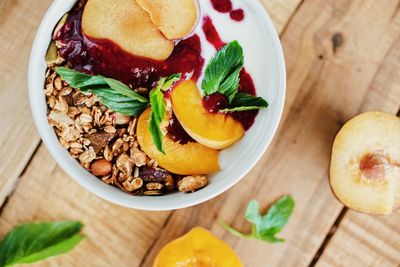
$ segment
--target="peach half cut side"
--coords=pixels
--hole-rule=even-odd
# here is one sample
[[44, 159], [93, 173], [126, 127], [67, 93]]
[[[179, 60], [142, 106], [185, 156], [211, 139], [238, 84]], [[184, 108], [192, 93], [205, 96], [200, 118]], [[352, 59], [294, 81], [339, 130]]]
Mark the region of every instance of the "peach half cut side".
[[164, 154], [158, 150], [153, 141], [152, 136], [149, 130], [149, 121], [151, 109], [149, 108], [143, 112], [139, 118], [136, 131], [139, 144], [144, 152], [152, 159], [156, 160], [159, 165], [174, 174], [185, 175], [210, 174], [220, 170], [219, 163], [219, 152], [220, 151], [208, 148], [198, 143], [190, 142], [186, 144], [181, 144], [178, 142], [174, 142], [168, 135], [164, 137], [164, 146], [165, 154]]
[[355, 117], [346, 123], [339, 132], [336, 137], [333, 145], [330, 168], [330, 183], [333, 191], [337, 198], [346, 206], [357, 211], [371, 214], [380, 215], [390, 214], [391, 212], [400, 207], [400, 119], [393, 115], [381, 112], [375, 111], [361, 114]]
[[199, 17], [199, 8], [197, 0], [136, 0], [139, 5], [150, 14], [151, 19], [154, 23], [167, 39], [174, 40], [181, 39], [191, 33], [197, 24]]
[[241, 124], [228, 115], [220, 113], [210, 113], [203, 107], [202, 98], [195, 82], [191, 80], [181, 82], [172, 90], [171, 97], [173, 111], [184, 129], [192, 138], [204, 146], [216, 149], [223, 149], [228, 147], [235, 143], [243, 137], [245, 131]]
[[156, 257], [152, 267], [168, 267], [185, 266], [190, 267], [196, 266], [231, 267], [243, 267], [243, 266], [239, 258], [233, 250], [224, 242], [205, 229], [199, 227], [195, 227], [185, 235], [171, 242], [164, 246]]
[[151, 19], [149, 14], [138, 5], [135, 0], [88, 0], [83, 12], [82, 19], [82, 31], [86, 36], [97, 39], [105, 39], [110, 40], [132, 55], [158, 60], [166, 60], [171, 54], [174, 48], [174, 42], [166, 39], [156, 26]]

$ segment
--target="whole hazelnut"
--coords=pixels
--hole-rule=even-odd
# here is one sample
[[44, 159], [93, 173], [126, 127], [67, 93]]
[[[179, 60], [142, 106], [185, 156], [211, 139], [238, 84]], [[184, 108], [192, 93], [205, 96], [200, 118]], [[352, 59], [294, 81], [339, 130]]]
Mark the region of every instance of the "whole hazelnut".
[[112, 164], [111, 162], [104, 159], [101, 159], [94, 161], [91, 166], [90, 169], [93, 175], [98, 176], [104, 176], [109, 175], [112, 171]]

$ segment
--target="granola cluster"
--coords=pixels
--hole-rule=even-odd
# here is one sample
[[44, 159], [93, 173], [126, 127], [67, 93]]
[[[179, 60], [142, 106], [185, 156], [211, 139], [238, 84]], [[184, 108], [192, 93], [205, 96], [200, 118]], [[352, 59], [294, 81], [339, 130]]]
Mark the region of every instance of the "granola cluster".
[[78, 89], [72, 88], [61, 79], [55, 70], [55, 66], [49, 66], [46, 75], [44, 91], [47, 99], [49, 124], [54, 127], [61, 145], [68, 150], [71, 156], [78, 160], [83, 167], [106, 183], [117, 187], [130, 194], [137, 195], [147, 195], [151, 196], [164, 194], [177, 189], [182, 192], [192, 192], [207, 185], [208, 181], [207, 176], [190, 176], [184, 177], [172, 174], [158, 166], [157, 162], [151, 159], [141, 150], [136, 138], [136, 126], [137, 118], [130, 117], [115, 113], [99, 102], [95, 95], [88, 93], [82, 93]]

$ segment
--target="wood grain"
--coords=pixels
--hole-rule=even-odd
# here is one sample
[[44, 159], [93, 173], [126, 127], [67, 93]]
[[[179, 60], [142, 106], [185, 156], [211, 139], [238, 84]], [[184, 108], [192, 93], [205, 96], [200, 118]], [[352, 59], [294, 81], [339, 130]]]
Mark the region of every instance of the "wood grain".
[[[78, 219], [84, 221], [87, 238], [73, 253], [36, 265], [45, 266], [150, 266], [156, 254], [163, 245], [184, 233], [194, 226], [204, 226], [223, 239], [237, 251], [246, 266], [308, 266], [342, 208], [330, 192], [327, 176], [331, 141], [344, 121], [361, 111], [375, 109], [394, 112], [398, 109], [400, 96], [398, 71], [400, 66], [399, 47], [400, 23], [396, 0], [384, 0], [378, 3], [372, 0], [305, 0], [271, 1], [263, 0], [280, 32], [284, 30], [282, 38], [287, 63], [288, 83], [286, 106], [280, 129], [270, 149], [249, 175], [228, 192], [202, 205], [172, 212], [140, 212], [119, 207], [104, 201], [85, 191], [63, 172], [51, 158], [45, 148], [41, 145], [20, 180], [17, 188], [0, 215], [0, 236], [19, 223], [36, 220]], [[4, 110], [12, 110], [10, 105], [22, 99], [27, 103], [27, 94], [20, 87], [17, 93], [12, 94], [5, 90], [5, 86], [21, 87], [27, 78], [18, 72], [22, 70], [11, 66], [16, 60], [7, 54], [16, 56], [17, 60], [26, 62], [34, 26], [23, 27], [23, 22], [29, 19], [32, 25], [39, 22], [40, 14], [50, 1], [30, 1], [29, 6], [39, 6], [30, 19], [21, 15], [31, 11], [26, 1], [0, 0], [0, 30], [15, 28], [26, 39], [20, 40], [15, 32], [13, 42], [0, 40], [0, 48], [7, 47], [9, 53], [0, 54], [7, 61], [0, 61], [2, 98], [1, 116], [2, 142], [16, 141], [18, 136], [20, 144], [3, 145], [0, 154], [3, 158], [13, 150], [17, 151], [12, 163], [3, 161], [1, 166], [0, 196], [4, 196], [5, 183], [14, 184], [38, 141], [36, 134], [32, 136], [32, 124], [26, 107], [13, 114]], [[354, 266], [356, 257], [364, 257], [361, 266], [389, 266], [398, 259], [398, 229], [398, 215], [379, 219], [348, 213], [321, 258], [320, 266]], [[265, 207], [276, 198], [289, 192], [297, 200], [295, 212], [286, 229], [279, 235], [287, 239], [285, 244], [271, 245], [249, 240], [238, 239], [226, 232], [215, 221], [220, 218], [244, 231], [250, 230], [242, 215], [249, 200], [256, 197]], [[15, 120], [13, 131], [5, 133], [4, 122]], [[23, 51], [22, 55], [18, 54], [13, 43]], [[13, 81], [13, 76], [20, 75], [18, 81]]]
[[[342, 208], [334, 198], [328, 186], [327, 175], [331, 142], [342, 123], [365, 108], [392, 111], [399, 106], [391, 99], [398, 94], [398, 88], [394, 86], [386, 88], [386, 94], [378, 94], [374, 81], [377, 73], [390, 71], [382, 67], [388, 59], [387, 55], [395, 44], [400, 31], [398, 23], [391, 18], [398, 1], [385, 1], [379, 11], [373, 9], [374, 1], [338, 1], [313, 0], [304, 2], [289, 24], [282, 38], [288, 69], [288, 95], [281, 128], [274, 143], [258, 165], [244, 180], [226, 194], [210, 202], [192, 209], [174, 212], [167, 224], [164, 231], [148, 256], [145, 266], [151, 263], [158, 250], [171, 239], [175, 238], [194, 226], [199, 224], [208, 228], [225, 240], [240, 254], [246, 266], [308, 266]], [[227, 234], [216, 224], [215, 219], [222, 218], [240, 229], [249, 231], [249, 226], [241, 218], [248, 200], [256, 198], [267, 204], [278, 196], [292, 192], [297, 203], [294, 216], [282, 235], [288, 239], [284, 245], [273, 246], [253, 241], [238, 239]], [[366, 31], [365, 26], [368, 21], [375, 21]], [[376, 99], [373, 103], [368, 97], [372, 93]]]
[[0, 114], [0, 156], [1, 160], [0, 169], [0, 206], [13, 189], [17, 180], [38, 144], [39, 142], [39, 137], [35, 130], [31, 115], [28, 101], [27, 78], [27, 70], [29, 55], [35, 32], [40, 20], [51, 1], [52, 0], [39, 0], [31, 1], [21, 0], [17, 1], [7, 0], [0, 0], [0, 93], [1, 97]]
[[395, 267], [399, 265], [400, 261], [400, 226], [398, 222], [400, 221], [400, 214], [395, 214], [384, 217], [375, 217], [361, 214], [351, 211], [349, 211], [336, 232], [316, 266], [321, 267], [339, 267], [343, 266], [362, 267]]

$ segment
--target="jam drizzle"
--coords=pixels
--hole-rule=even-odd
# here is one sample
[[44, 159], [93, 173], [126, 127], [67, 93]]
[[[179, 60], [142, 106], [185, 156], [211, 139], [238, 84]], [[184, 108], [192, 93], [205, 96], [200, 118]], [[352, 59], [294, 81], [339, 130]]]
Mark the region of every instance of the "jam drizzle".
[[125, 51], [116, 44], [109, 40], [101, 40], [87, 37], [82, 33], [81, 26], [81, 21], [84, 4], [74, 8], [69, 14], [66, 22], [62, 28], [54, 34], [53, 39], [63, 46], [59, 50], [61, 55], [75, 70], [91, 74], [99, 74], [119, 80], [124, 83], [131, 85], [135, 88], [140, 87], [152, 88], [153, 84], [158, 81], [160, 77], [168, 76], [174, 73], [183, 73], [183, 78], [197, 80], [201, 74], [204, 64], [204, 59], [201, 55], [201, 45], [200, 38], [196, 35], [181, 41], [176, 45], [170, 57], [165, 61], [158, 61], [146, 58], [135, 56]]
[[245, 17], [243, 9], [237, 9], [233, 10], [233, 6], [231, 0], [210, 0], [214, 9], [219, 12], [222, 13], [230, 13], [230, 18], [235, 21], [242, 21], [244, 18]]

